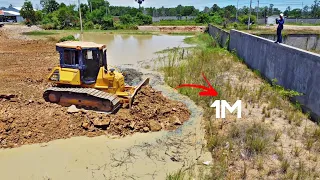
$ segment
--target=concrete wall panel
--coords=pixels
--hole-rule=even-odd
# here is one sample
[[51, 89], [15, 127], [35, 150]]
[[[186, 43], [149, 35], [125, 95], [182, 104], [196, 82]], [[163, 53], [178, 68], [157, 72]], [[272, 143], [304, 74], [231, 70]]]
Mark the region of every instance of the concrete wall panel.
[[218, 42], [221, 47], [225, 47], [227, 48], [228, 46], [229, 34], [228, 32], [214, 26], [210, 24], [209, 24], [208, 28], [210, 29], [208, 30], [210, 35]]
[[[231, 30], [230, 35], [230, 40], [229, 49], [236, 51], [237, 55], [241, 58], [252, 68], [261, 71], [259, 72], [270, 80], [277, 79], [279, 84], [285, 88], [294, 90], [304, 94], [304, 95], [296, 98], [299, 102], [318, 116], [320, 116], [320, 55], [303, 50], [284, 44], [277, 44], [270, 40], [235, 30]], [[303, 41], [301, 44], [305, 43], [307, 47], [307, 41]]]

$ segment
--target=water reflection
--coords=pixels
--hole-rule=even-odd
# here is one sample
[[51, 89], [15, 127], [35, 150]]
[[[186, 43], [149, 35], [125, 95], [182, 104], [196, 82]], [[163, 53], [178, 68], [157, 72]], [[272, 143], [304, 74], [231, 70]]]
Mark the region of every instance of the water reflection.
[[185, 47], [190, 46], [183, 42], [184, 36], [155, 35], [126, 35], [112, 34], [90, 33], [86, 33], [82, 36], [84, 41], [90, 41], [98, 43], [106, 44], [108, 49], [108, 59], [109, 63], [113, 65], [128, 64], [137, 64], [138, 61], [147, 60], [157, 57], [154, 53], [161, 50], [174, 47]]

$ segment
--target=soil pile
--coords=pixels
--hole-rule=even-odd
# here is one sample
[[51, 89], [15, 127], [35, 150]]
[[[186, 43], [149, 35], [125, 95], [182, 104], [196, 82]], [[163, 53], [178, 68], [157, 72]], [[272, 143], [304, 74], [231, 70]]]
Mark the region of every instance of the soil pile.
[[73, 113], [68, 113], [68, 107], [63, 107], [59, 105], [45, 102], [42, 97], [43, 92], [50, 84], [45, 80], [51, 68], [58, 64], [58, 55], [55, 51], [55, 44], [50, 42], [26, 40], [10, 39], [0, 31], [0, 47], [1, 51], [0, 62], [0, 81], [1, 85], [0, 90], [0, 148], [16, 147], [27, 144], [47, 142], [52, 140], [72, 137], [77, 136], [88, 136], [111, 135], [124, 136], [132, 134], [136, 132], [145, 132], [176, 129], [185, 121], [189, 119], [190, 113], [184, 104], [167, 99], [161, 93], [156, 91], [149, 86], [142, 88], [135, 98], [133, 107], [130, 109], [120, 109], [117, 114], [101, 114], [91, 111], [78, 110]]
[[78, 112], [68, 113], [67, 108], [59, 105], [40, 101], [39, 102], [27, 101], [16, 98], [12, 95], [5, 96], [1, 99], [0, 108], [0, 147], [14, 147], [26, 144], [46, 142], [56, 139], [67, 138], [74, 136], [97, 136], [105, 134], [112, 135], [124, 136], [132, 134], [136, 132], [144, 132], [166, 130], [171, 130], [175, 129], [185, 121], [189, 119], [190, 114], [188, 109], [181, 103], [169, 100], [160, 93], [154, 90], [149, 86], [142, 88], [135, 98], [133, 107], [130, 109], [124, 108], [119, 110], [118, 114], [101, 114], [91, 111], [78, 110]]

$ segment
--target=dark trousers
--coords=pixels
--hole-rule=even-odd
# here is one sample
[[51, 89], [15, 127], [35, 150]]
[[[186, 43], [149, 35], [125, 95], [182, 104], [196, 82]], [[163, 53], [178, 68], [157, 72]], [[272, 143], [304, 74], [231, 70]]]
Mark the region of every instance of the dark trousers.
[[278, 28], [277, 31], [277, 41], [276, 42], [282, 43], [282, 34], [281, 33], [282, 29]]

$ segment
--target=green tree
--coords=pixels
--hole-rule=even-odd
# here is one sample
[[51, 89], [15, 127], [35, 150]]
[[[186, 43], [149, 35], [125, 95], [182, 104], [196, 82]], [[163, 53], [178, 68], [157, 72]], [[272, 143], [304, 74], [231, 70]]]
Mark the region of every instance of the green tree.
[[205, 13], [210, 13], [210, 11], [211, 11], [209, 7], [206, 6], [203, 11]]
[[97, 24], [101, 23], [103, 17], [104, 17], [106, 13], [107, 12], [103, 11], [103, 9], [96, 9], [94, 10], [90, 13], [88, 13], [87, 18], [87, 19], [91, 21], [95, 24]]
[[60, 28], [62, 29], [66, 27], [72, 26], [74, 25], [76, 21], [76, 17], [74, 12], [73, 9], [74, 8], [76, 7], [74, 5], [70, 5], [70, 6], [63, 7], [59, 9], [55, 12], [57, 12], [57, 17], [60, 23]]
[[112, 16], [104, 16], [102, 19], [101, 23], [102, 29], [106, 30], [111, 29], [114, 27], [114, 24]]
[[312, 5], [311, 6], [311, 13], [312, 17], [317, 18], [319, 18], [320, 16], [320, 2], [318, 0], [314, 0], [314, 4]]
[[269, 7], [268, 13], [271, 15], [273, 15], [274, 12], [273, 11], [274, 4], [270, 4]]
[[105, 13], [106, 12], [106, 8], [111, 5], [110, 4], [108, 1], [102, 0], [88, 0], [89, 7], [91, 4], [92, 10], [100, 9], [104, 9]]
[[302, 12], [304, 17], [308, 17], [309, 15], [309, 6], [306, 5], [306, 7], [305, 5]]
[[208, 14], [204, 13], [202, 13], [198, 15], [195, 20], [197, 23], [208, 23], [210, 19]]
[[94, 27], [94, 23], [91, 21], [89, 21], [85, 23], [84, 26], [85, 29], [93, 29]]
[[37, 23], [37, 24], [42, 21], [43, 17], [43, 13], [40, 11], [35, 11], [35, 23]]
[[210, 22], [214, 23], [215, 24], [221, 25], [223, 23], [223, 19], [218, 13], [214, 13], [213, 16], [210, 17]]
[[177, 16], [180, 15], [182, 15], [183, 7], [182, 5], [178, 5], [176, 8]]
[[236, 8], [234, 5], [229, 5], [225, 7], [224, 6], [224, 10], [230, 12], [230, 14], [236, 14], [237, 9]]
[[169, 16], [176, 16], [177, 14], [176, 8], [169, 8]]
[[182, 16], [186, 16], [195, 15], [196, 14], [196, 10], [194, 6], [184, 6], [181, 13]]
[[284, 12], [284, 16], [289, 16], [290, 15], [291, 7], [289, 5]]
[[216, 12], [220, 11], [220, 7], [216, 4], [215, 3], [212, 7], [212, 11], [215, 12]]
[[[239, 17], [240, 22], [244, 24], [247, 24], [249, 20], [249, 16], [247, 15], [243, 15]], [[255, 15], [251, 15], [250, 18], [250, 22], [252, 22], [256, 23], [256, 16]]]
[[140, 12], [138, 13], [137, 14], [135, 18], [135, 22], [139, 25], [147, 25], [152, 24], [152, 17], [148, 15], [144, 15], [144, 14]]
[[131, 15], [129, 14], [125, 14], [127, 15], [120, 16], [120, 20], [122, 24], [129, 24], [133, 23], [133, 19]]
[[57, 10], [58, 10], [59, 6], [59, 2], [58, 4], [55, 0], [40, 0], [40, 4], [42, 5], [43, 9], [44, 12], [49, 13], [53, 12]]
[[20, 11], [21, 16], [25, 19], [26, 19], [27, 24], [31, 24], [34, 23], [35, 19], [35, 11], [33, 9], [32, 3], [30, 1], [26, 0], [23, 5]]
[[299, 8], [295, 9], [294, 9], [290, 11], [289, 16], [290, 17], [297, 18], [301, 18], [302, 17], [302, 13], [301, 9], [297, 9]]

